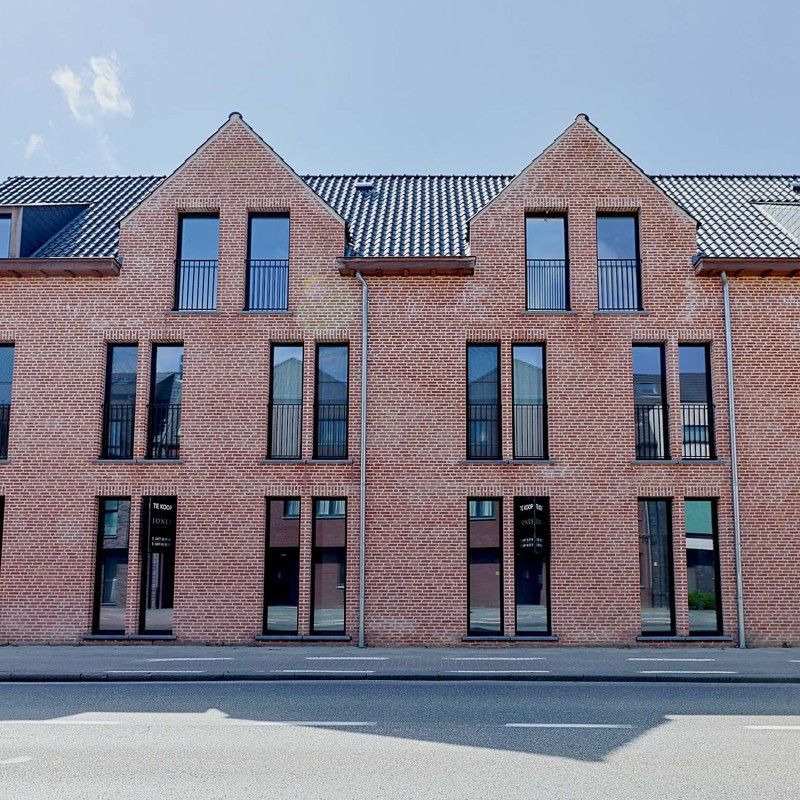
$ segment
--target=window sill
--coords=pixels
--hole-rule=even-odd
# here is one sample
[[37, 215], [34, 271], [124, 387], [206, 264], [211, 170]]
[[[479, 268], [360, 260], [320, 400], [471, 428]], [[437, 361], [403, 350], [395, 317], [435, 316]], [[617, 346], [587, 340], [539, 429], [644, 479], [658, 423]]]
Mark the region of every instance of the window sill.
[[273, 642], [294, 641], [298, 642], [302, 641], [302, 636], [298, 635], [282, 635], [276, 634], [272, 635], [268, 634], [258, 635], [253, 637], [256, 642]]
[[100, 457], [93, 460], [92, 463], [97, 464], [132, 464], [136, 463], [136, 459], [133, 458], [127, 459], [104, 458]]
[[547, 458], [543, 459], [464, 459], [458, 462], [460, 465], [478, 465], [482, 464], [497, 465], [550, 465], [556, 463], [553, 459]]
[[252, 309], [243, 309], [238, 311], [238, 314], [245, 315], [252, 315], [259, 316], [257, 315], [282, 316], [292, 316], [293, 312], [287, 309], [282, 310]]
[[629, 463], [636, 464], [686, 465], [724, 465], [728, 463], [726, 459], [634, 459]]
[[85, 641], [173, 641], [178, 638], [172, 634], [88, 634], [81, 637]]
[[316, 642], [317, 641], [333, 641], [350, 642], [353, 638], [347, 634], [308, 634], [301, 637], [302, 641]]
[[555, 635], [548, 635], [544, 634], [540, 635], [526, 635], [516, 635], [509, 638], [514, 642], [521, 641], [529, 641], [534, 642], [538, 641], [545, 642], [559, 642], [559, 636]]
[[184, 310], [178, 309], [171, 309], [164, 312], [168, 315], [175, 315], [182, 316], [186, 315], [209, 316], [221, 315], [222, 312], [217, 309], [202, 309], [192, 310], [188, 309]]
[[175, 459], [167, 459], [145, 458], [136, 458], [133, 463], [140, 464], [157, 464], [180, 465], [184, 464], [183, 460], [179, 458]]
[[297, 458], [299, 459], [263, 458], [260, 463], [265, 465], [290, 464], [296, 465], [319, 464], [326, 464], [351, 465], [354, 463], [352, 459], [307, 459]]
[[108, 633], [110, 634], [88, 634], [81, 637], [85, 641], [124, 641], [130, 637], [124, 633], [114, 634]]
[[461, 641], [466, 642], [559, 642], [559, 637], [556, 635], [515, 635], [509, 636], [499, 635], [467, 635], [461, 637]]
[[594, 316], [624, 315], [622, 316], [642, 316], [649, 315], [650, 312], [643, 310], [636, 310], [632, 309], [628, 310], [624, 309], [616, 310], [604, 310], [598, 309], [593, 311]]
[[690, 635], [686, 636], [656, 635], [641, 635], [636, 637], [636, 641], [641, 642], [733, 642], [733, 637], [729, 635]]
[[534, 309], [524, 309], [521, 313], [527, 316], [546, 315], [554, 315], [573, 316], [577, 315], [577, 311], [570, 309], [542, 309], [538, 310]]
[[0, 465], [8, 464], [11, 463], [11, 459], [9, 458], [3, 458], [5, 459], [0, 459]]
[[511, 642], [511, 636], [495, 635], [466, 635], [461, 637], [461, 641], [466, 642]]

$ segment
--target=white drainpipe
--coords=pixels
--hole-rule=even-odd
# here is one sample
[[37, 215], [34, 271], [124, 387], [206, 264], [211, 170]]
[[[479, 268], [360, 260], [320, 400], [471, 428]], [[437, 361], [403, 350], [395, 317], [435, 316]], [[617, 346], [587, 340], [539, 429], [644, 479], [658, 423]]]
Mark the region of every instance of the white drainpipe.
[[368, 329], [368, 286], [360, 272], [356, 272], [356, 277], [362, 288], [361, 350], [361, 391], [360, 414], [360, 485], [359, 508], [359, 603], [358, 648], [365, 648], [365, 564], [366, 544], [365, 539], [366, 505], [367, 405], [367, 351]]

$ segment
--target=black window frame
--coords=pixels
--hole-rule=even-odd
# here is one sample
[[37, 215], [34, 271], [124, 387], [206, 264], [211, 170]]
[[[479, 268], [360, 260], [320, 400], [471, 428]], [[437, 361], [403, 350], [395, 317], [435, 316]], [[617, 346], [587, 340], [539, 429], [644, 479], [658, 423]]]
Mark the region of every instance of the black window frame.
[[[309, 616], [309, 634], [316, 637], [333, 637], [340, 638], [347, 635], [347, 606], [348, 534], [348, 496], [338, 496], [312, 496], [312, 526], [310, 572], [309, 587], [310, 591]], [[345, 543], [342, 549], [344, 553], [344, 573], [345, 580], [340, 584], [342, 588], [342, 600], [343, 618], [342, 629], [337, 631], [316, 629], [315, 624], [315, 592], [316, 586], [315, 573], [317, 550], [325, 549], [317, 546], [317, 504], [319, 500], [336, 501], [342, 501], [344, 505], [344, 515], [328, 518], [344, 520]]]
[[6, 461], [9, 457], [10, 431], [10, 417], [13, 401], [14, 376], [16, 369], [16, 342], [0, 342], [0, 350], [11, 350], [11, 377], [9, 403], [0, 405], [0, 461]]
[[[174, 630], [174, 612], [175, 608], [174, 597], [177, 569], [178, 531], [178, 495], [144, 495], [141, 499], [141, 511], [139, 529], [140, 533], [139, 550], [139, 593], [137, 631], [140, 636], [160, 636], [172, 638]], [[150, 541], [150, 505], [154, 498], [175, 500], [175, 522], [174, 545], [172, 555], [173, 600], [172, 611], [172, 625], [169, 630], [147, 627], [147, 606], [148, 584], [150, 569], [149, 558], [151, 554]]]
[[[105, 386], [104, 391], [103, 421], [100, 458], [104, 460], [129, 460], [133, 458], [135, 443], [135, 422], [136, 404], [135, 400], [138, 383], [138, 372], [139, 342], [106, 342]], [[129, 432], [130, 452], [119, 455], [109, 455], [109, 428], [113, 421], [110, 410], [112, 406], [111, 399], [111, 385], [113, 361], [112, 354], [113, 350], [119, 347], [131, 347], [136, 349], [137, 370], [135, 374], [134, 391], [134, 399], [126, 416], [129, 421]]]
[[[525, 301], [524, 306], [526, 311], [542, 313], [564, 312], [571, 310], [570, 262], [569, 249], [569, 221], [567, 212], [539, 212], [525, 212], [523, 224], [523, 235], [525, 251]], [[527, 227], [528, 219], [539, 219], [563, 219], [564, 247], [563, 267], [564, 271], [564, 294], [562, 306], [540, 307], [529, 306], [530, 292], [530, 261], [559, 261], [563, 259], [528, 259], [528, 244]]]
[[[245, 282], [244, 311], [256, 311], [264, 313], [280, 313], [289, 311], [291, 301], [290, 292], [289, 272], [292, 258], [292, 246], [291, 242], [292, 236], [292, 216], [290, 211], [273, 211], [267, 212], [260, 211], [248, 213], [247, 226], [247, 248], [245, 276]], [[258, 306], [252, 306], [250, 302], [251, 275], [252, 261], [261, 259], [252, 259], [252, 221], [259, 218], [284, 218], [288, 220], [288, 230], [287, 255], [286, 259], [266, 259], [272, 261], [285, 261], [286, 275], [286, 305], [279, 308], [265, 308]]]
[[[698, 461], [715, 460], [717, 456], [716, 447], [715, 413], [712, 372], [711, 347], [711, 342], [678, 342], [679, 401], [681, 408], [681, 419], [682, 455], [683, 460]], [[697, 405], [684, 403], [681, 388], [683, 372], [681, 370], [681, 348], [703, 348], [705, 357], [706, 393], [706, 412], [708, 436], [708, 456], [686, 455], [686, 447], [699, 444], [686, 441], [685, 431], [687, 415], [686, 410], [686, 405]]]
[[[466, 460], [480, 462], [494, 462], [502, 460], [503, 454], [502, 395], [502, 350], [501, 343], [496, 341], [488, 342], [467, 341], [465, 349], [465, 412], [466, 430]], [[470, 390], [469, 369], [470, 347], [494, 347], [497, 354], [497, 397], [496, 410], [497, 443], [496, 447], [497, 455], [484, 457], [471, 455], [472, 445], [470, 436], [471, 420], [471, 405], [492, 405], [488, 404], [470, 404]]]
[[[183, 342], [152, 342], [150, 352], [150, 366], [148, 408], [146, 460], [161, 461], [178, 461], [181, 457], [181, 437], [180, 432], [182, 419], [183, 393], [183, 361], [185, 357], [185, 346]], [[163, 404], [154, 402], [157, 370], [157, 350], [162, 347], [179, 347], [183, 350], [181, 362], [181, 401], [177, 404], [165, 404], [167, 405], [178, 405], [176, 442], [175, 447], [176, 455], [171, 457], [158, 457], [154, 455], [153, 442], [153, 406]]]
[[[217, 311], [218, 305], [219, 255], [219, 237], [221, 222], [221, 216], [219, 211], [197, 212], [178, 212], [177, 223], [176, 252], [175, 262], [174, 285], [173, 311], [178, 311], [182, 313], [204, 313]], [[214, 283], [213, 306], [204, 307], [181, 308], [180, 303], [180, 286], [182, 262], [189, 259], [182, 259], [183, 235], [183, 220], [188, 219], [199, 219], [201, 218], [212, 218], [218, 220], [218, 231], [217, 254], [216, 259], [203, 259], [203, 261], [213, 261]]]
[[8, 246], [5, 253], [0, 250], [0, 262], [4, 259], [8, 259], [12, 257], [12, 251], [14, 244], [14, 214], [9, 211], [2, 211], [0, 214], [0, 219], [4, 220], [8, 220], [9, 227]]
[[[504, 557], [503, 500], [502, 496], [482, 496], [468, 495], [466, 506], [466, 546], [465, 550], [466, 560], [466, 629], [468, 637], [489, 639], [505, 636], [505, 590]], [[472, 590], [470, 577], [471, 557], [472, 548], [470, 542], [470, 503], [483, 501], [491, 501], [495, 503], [498, 533], [499, 594], [500, 602], [499, 611], [500, 621], [499, 632], [489, 632], [475, 629], [471, 627], [471, 600]], [[478, 521], [492, 519], [491, 517], [481, 517]]]
[[[102, 563], [104, 531], [104, 509], [106, 501], [125, 501], [129, 503], [128, 539], [127, 543], [128, 559], [127, 565], [129, 571], [131, 563], [131, 545], [130, 538], [133, 513], [133, 498], [129, 495], [105, 495], [97, 497], [97, 520], [93, 598], [91, 633], [95, 635], [124, 635], [126, 626], [116, 629], [100, 629], [100, 619], [102, 572]], [[128, 579], [126, 589], [126, 607], [127, 605], [127, 592], [130, 587], [130, 573]]]
[[[548, 413], [547, 354], [546, 342], [518, 342], [511, 343], [511, 392], [512, 414], [512, 456], [513, 460], [530, 461], [545, 461], [549, 459], [549, 432]], [[542, 355], [542, 455], [537, 457], [526, 457], [517, 455], [517, 441], [516, 410], [517, 404], [515, 394], [515, 385], [514, 352], [517, 347], [540, 347]], [[500, 387], [498, 381], [498, 397]]]
[[[297, 636], [299, 632], [300, 610], [300, 591], [301, 561], [300, 556], [301, 546], [302, 503], [300, 495], [285, 495], [283, 496], [266, 496], [265, 501], [265, 513], [266, 517], [265, 530], [264, 575], [262, 590], [262, 635], [267, 636]], [[267, 603], [267, 586], [268, 570], [270, 562], [270, 549], [280, 549], [271, 547], [271, 506], [273, 502], [282, 503], [282, 516], [284, 520], [296, 521], [298, 528], [297, 559], [297, 595], [296, 624], [294, 630], [269, 628], [268, 611], [270, 607]], [[297, 515], [286, 515], [287, 502], [296, 501], [299, 506]]]
[[[664, 502], [666, 509], [667, 539], [668, 543], [667, 550], [667, 573], [669, 577], [669, 596], [670, 626], [668, 631], [645, 631], [642, 624], [641, 589], [640, 590], [640, 601], [639, 616], [641, 636], [652, 637], [675, 636], [677, 632], [675, 582], [675, 558], [674, 549], [675, 545], [673, 507], [673, 498], [662, 496], [638, 496], [637, 501], [637, 535], [639, 525], [638, 512], [641, 503], [658, 502]], [[641, 588], [641, 557], [640, 555], [639, 576], [639, 584]]]
[[[597, 295], [597, 310], [606, 313], [619, 313], [644, 311], [643, 276], [641, 253], [640, 226], [640, 210], [634, 211], [596, 211], [595, 216], [596, 271]], [[617, 307], [607, 307], [601, 305], [600, 277], [600, 262], [612, 260], [636, 261], [637, 303], [635, 309], [627, 306]], [[597, 234], [597, 221], [601, 218], [632, 218], [634, 223], [635, 249], [635, 259], [600, 259], [599, 254], [599, 238]]]
[[[313, 430], [312, 434], [313, 440], [313, 459], [321, 461], [340, 461], [349, 459], [350, 407], [350, 391], [351, 387], [350, 374], [350, 358], [351, 354], [349, 341], [333, 342], [315, 342]], [[320, 350], [326, 347], [342, 347], [346, 348], [347, 357], [345, 417], [344, 453], [330, 456], [320, 456], [319, 451], [319, 380]]]
[[[294, 461], [302, 459], [303, 449], [303, 421], [304, 399], [305, 369], [305, 347], [302, 341], [290, 341], [282, 342], [271, 341], [270, 346], [269, 378], [268, 416], [267, 435], [267, 460], [290, 460]], [[273, 455], [273, 436], [274, 428], [273, 411], [274, 405], [275, 349], [282, 347], [299, 347], [301, 351], [301, 361], [299, 419], [298, 452], [297, 456]], [[348, 355], [348, 394], [349, 392], [349, 353]]]
[[[665, 342], [649, 341], [633, 341], [631, 345], [631, 375], [633, 383], [634, 425], [634, 460], [660, 463], [671, 460], [670, 424], [669, 415], [670, 410], [667, 392], [667, 373], [666, 346]], [[636, 374], [634, 360], [634, 350], [639, 347], [658, 348], [660, 352], [661, 386], [661, 404], [644, 404], [636, 404]], [[638, 407], [648, 407], [648, 405], [660, 408], [663, 443], [663, 456], [649, 457], [640, 455], [639, 429], [640, 423]]]
[[547, 601], [546, 606], [546, 631], [532, 631], [520, 630], [518, 613], [519, 605], [517, 593], [517, 586], [518, 568], [517, 559], [518, 555], [516, 521], [515, 519], [514, 540], [514, 627], [516, 636], [529, 637], [552, 636], [552, 599], [551, 595], [552, 515], [551, 498], [547, 495], [515, 495], [513, 499], [515, 511], [518, 501], [529, 500], [536, 503], [542, 502], [546, 509], [547, 521], [547, 540], [544, 556], [546, 560], [546, 584], [545, 588]]
[[[724, 631], [723, 597], [722, 592], [721, 567], [721, 557], [719, 543], [719, 516], [718, 512], [719, 498], [707, 496], [685, 496], [683, 501], [684, 511], [684, 551], [688, 550], [686, 543], [688, 536], [686, 521], [686, 501], [699, 501], [709, 502], [711, 507], [712, 534], [711, 535], [714, 546], [715, 570], [715, 589], [717, 601], [716, 614], [717, 627], [715, 631], [705, 629], [693, 630], [689, 627], [689, 637], [718, 636], [723, 635]], [[688, 615], [688, 596], [687, 598], [687, 617]], [[686, 557], [686, 552], [684, 552], [684, 560]]]

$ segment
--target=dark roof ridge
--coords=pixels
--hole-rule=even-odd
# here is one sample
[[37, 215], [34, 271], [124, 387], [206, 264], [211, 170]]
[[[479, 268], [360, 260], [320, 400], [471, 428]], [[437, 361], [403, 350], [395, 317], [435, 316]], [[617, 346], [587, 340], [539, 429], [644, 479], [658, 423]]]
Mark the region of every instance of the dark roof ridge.
[[652, 178], [746, 178], [769, 179], [782, 179], [795, 178], [800, 176], [800, 172], [796, 174], [789, 173], [783, 174], [753, 173], [703, 173], [653, 174], [649, 176]]

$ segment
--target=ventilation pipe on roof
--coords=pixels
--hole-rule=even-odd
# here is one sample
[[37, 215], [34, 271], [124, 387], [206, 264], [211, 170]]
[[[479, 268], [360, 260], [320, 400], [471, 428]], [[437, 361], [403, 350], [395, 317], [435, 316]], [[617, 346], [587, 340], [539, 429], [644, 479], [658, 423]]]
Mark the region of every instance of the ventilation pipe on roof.
[[738, 647], [745, 648], [744, 608], [742, 566], [740, 510], [735, 407], [733, 361], [732, 329], [730, 307], [729, 283], [727, 273], [723, 270], [720, 275], [722, 282], [726, 352], [726, 366], [730, 447], [734, 539], [738, 633]]
[[358, 648], [365, 648], [365, 566], [366, 544], [365, 540], [366, 506], [367, 404], [367, 351], [368, 329], [368, 286], [360, 271], [354, 275], [362, 286], [361, 340], [360, 445], [359, 465], [360, 469], [359, 518], [359, 591]]

